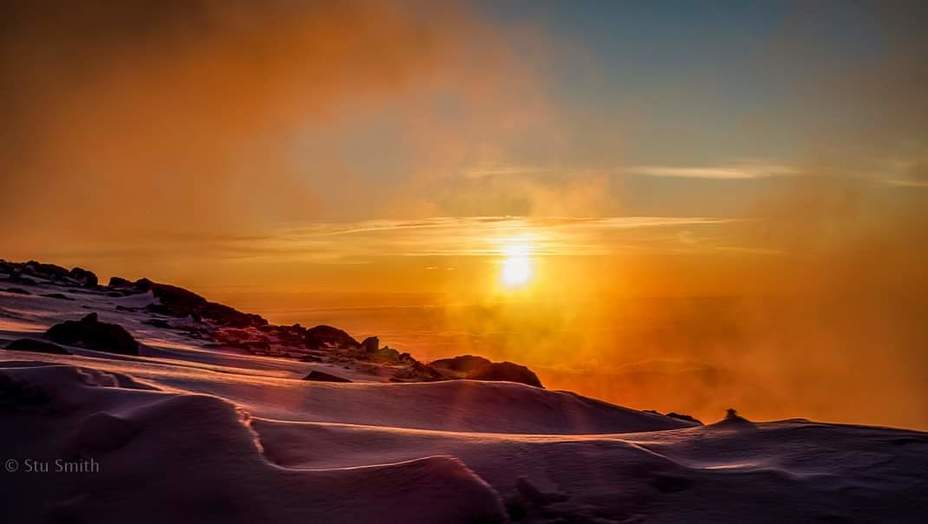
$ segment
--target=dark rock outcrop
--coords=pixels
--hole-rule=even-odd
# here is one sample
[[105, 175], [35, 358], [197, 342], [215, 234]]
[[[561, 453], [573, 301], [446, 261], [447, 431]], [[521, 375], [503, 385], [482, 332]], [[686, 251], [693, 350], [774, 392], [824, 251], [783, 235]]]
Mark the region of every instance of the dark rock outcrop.
[[334, 348], [356, 348], [360, 347], [359, 342], [343, 330], [327, 325], [319, 325], [306, 330], [305, 341], [307, 347], [311, 349]]
[[97, 276], [93, 273], [82, 268], [76, 267], [69, 270], [63, 267], [53, 264], [42, 263], [35, 261], [30, 261], [20, 265], [13, 264], [14, 268], [18, 269], [20, 274], [27, 275], [48, 280], [53, 282], [75, 284], [85, 287], [96, 287], [98, 283]]
[[652, 413], [656, 415], [664, 416], [696, 424], [697, 425], [704, 425], [703, 422], [691, 416], [685, 414], [681, 414], [673, 412], [666, 413], [662, 413], [656, 410], [649, 409], [645, 409], [641, 411], [648, 413]]
[[402, 358], [402, 355], [409, 355], [407, 354], [402, 354], [395, 349], [386, 346], [371, 352], [366, 352], [359, 357], [372, 362], [389, 363], [398, 363], [407, 361]]
[[152, 312], [169, 316], [180, 317], [192, 316], [194, 319], [211, 321], [218, 325], [242, 328], [268, 325], [267, 321], [259, 315], [243, 313], [229, 306], [208, 301], [200, 295], [176, 286], [154, 283], [145, 279], [141, 279], [135, 283], [135, 288], [141, 290], [150, 289], [160, 303], [150, 305], [147, 309]]
[[496, 381], [504, 381], [521, 383], [536, 387], [542, 388], [543, 386], [536, 374], [527, 367], [506, 361], [507, 362], [494, 362], [489, 365], [479, 369], [469, 375], [467, 378], [473, 380]]
[[90, 271], [77, 267], [70, 270], [54, 264], [42, 263], [33, 260], [23, 263], [1, 261], [0, 270], [8, 275], [7, 280], [26, 285], [35, 285], [39, 282], [33, 279], [42, 279], [58, 285], [75, 285], [88, 288], [93, 288], [97, 286], [98, 282], [96, 275]]
[[51, 280], [63, 280], [69, 276], [70, 272], [66, 268], [53, 264], [42, 263], [32, 260], [21, 265], [21, 273]]
[[67, 350], [56, 344], [44, 341], [33, 339], [24, 338], [15, 340], [7, 344], [5, 349], [19, 351], [25, 351], [41, 353], [67, 355], [71, 354]]
[[429, 365], [416, 361], [412, 359], [411, 363], [406, 367], [398, 371], [390, 380], [393, 382], [413, 382], [434, 381], [447, 380], [447, 377], [437, 370]]
[[30, 278], [22, 276], [21, 274], [15, 273], [9, 276], [6, 280], [7, 282], [22, 285], [26, 285], [33, 286], [38, 284], [36, 281]]
[[135, 287], [134, 283], [126, 279], [116, 276], [110, 278], [108, 283], [108, 287], [113, 288], [118, 288], [122, 289]]
[[451, 358], [441, 359], [431, 362], [430, 366], [442, 374], [445, 378], [493, 381], [505, 381], [516, 382], [538, 387], [544, 387], [536, 374], [526, 367], [510, 362], [493, 362], [483, 357], [471, 355], [464, 355]]
[[[148, 306], [133, 307], [109, 302], [118, 311], [137, 313], [144, 311], [174, 318], [188, 318], [193, 322], [174, 322], [160, 318], [149, 318], [141, 321], [156, 328], [182, 330], [192, 337], [205, 340], [215, 347], [242, 349], [255, 354], [277, 356], [322, 362], [353, 363], [357, 369], [378, 370], [387, 366], [395, 370], [392, 380], [401, 382], [464, 379], [517, 382], [543, 388], [537, 376], [528, 368], [509, 362], [493, 362], [483, 357], [468, 355], [438, 360], [430, 364], [421, 363], [411, 355], [386, 346], [382, 347], [377, 336], [367, 337], [360, 343], [345, 331], [328, 325], [320, 325], [307, 329], [300, 325], [284, 326], [271, 325], [259, 315], [245, 313], [228, 306], [210, 301], [194, 292], [172, 285], [157, 283], [145, 278], [132, 281], [116, 276], [110, 278], [107, 287], [101, 287], [94, 273], [78, 267], [69, 270], [60, 266], [33, 261], [17, 263], [0, 260], [0, 276], [7, 285], [60, 286], [71, 294], [104, 295], [116, 298], [150, 291], [156, 301]], [[78, 321], [68, 321], [55, 325], [46, 332], [46, 337], [61, 344], [82, 346], [94, 350], [125, 354], [138, 354], [139, 346], [130, 333], [118, 325], [100, 322], [94, 312]], [[312, 372], [306, 380], [345, 380], [320, 372]], [[64, 300], [73, 300], [70, 295], [42, 292], [42, 296]], [[32, 294], [28, 289], [10, 288], [10, 292]], [[49, 344], [48, 351], [54, 351], [54, 344]], [[87, 309], [96, 309], [88, 305], [81, 305]]]
[[471, 355], [463, 355], [450, 358], [441, 359], [431, 362], [431, 366], [450, 375], [454, 375], [458, 378], [464, 378], [478, 370], [490, 365], [491, 361], [483, 357]]
[[67, 321], [55, 325], [48, 329], [45, 334], [51, 340], [60, 344], [75, 345], [94, 350], [122, 354], [137, 355], [139, 351], [139, 345], [129, 332], [119, 325], [100, 322], [95, 312], [87, 315], [78, 321]]
[[666, 416], [677, 419], [695, 423], [699, 425], [704, 425], [701, 421], [689, 415], [676, 413], [674, 412], [668, 412]]
[[732, 408], [728, 408], [724, 419], [708, 426], [709, 427], [745, 430], [750, 430], [756, 428], [755, 424], [749, 420], [739, 415], [736, 410]]
[[378, 337], [374, 336], [371, 336], [366, 338], [361, 342], [361, 346], [364, 351], [369, 352], [375, 352], [379, 349], [380, 345]]
[[303, 380], [328, 382], [347, 383], [352, 382], [351, 380], [340, 377], [316, 370], [312, 370]]
[[79, 267], [73, 267], [68, 274], [71, 279], [79, 283], [84, 287], [96, 287], [98, 284], [98, 278], [94, 273]]

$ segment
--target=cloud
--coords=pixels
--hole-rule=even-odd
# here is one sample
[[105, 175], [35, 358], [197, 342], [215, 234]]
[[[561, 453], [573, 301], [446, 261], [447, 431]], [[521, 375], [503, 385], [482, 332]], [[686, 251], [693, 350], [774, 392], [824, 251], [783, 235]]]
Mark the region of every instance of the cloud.
[[[397, 3], [378, 0], [338, 3], [212, 1], [37, 2], [13, 1], [0, 5], [0, 173], [0, 202], [8, 221], [0, 238], [15, 253], [27, 253], [50, 244], [84, 245], [107, 241], [114, 245], [159, 230], [183, 230], [206, 234], [260, 234], [279, 225], [335, 216], [376, 217], [414, 185], [418, 173], [456, 164], [481, 132], [483, 140], [504, 142], [506, 133], [517, 133], [538, 107], [528, 63], [515, 59], [511, 41], [519, 32], [506, 33], [467, 7], [418, 2]], [[507, 128], [488, 133], [490, 122], [507, 121]]]
[[624, 253], [706, 252], [729, 249], [725, 229], [741, 221], [706, 217], [436, 217], [412, 220], [398, 219], [380, 219], [349, 222], [318, 222], [293, 228], [284, 228], [262, 235], [234, 235], [150, 233], [144, 242], [124, 243], [119, 249], [92, 245], [73, 250], [52, 247], [39, 255], [61, 261], [78, 259], [95, 266], [99, 260], [120, 257], [140, 259], [166, 257], [209, 258], [217, 262], [225, 260], [286, 261], [345, 263], [403, 257], [504, 257], [508, 245], [515, 241], [529, 244], [534, 257], [576, 257], [613, 255]]
[[737, 164], [710, 166], [679, 166], [647, 165], [633, 166], [623, 169], [626, 174], [659, 177], [718, 179], [752, 179], [779, 176], [797, 176], [800, 172], [797, 168], [784, 165], [743, 163]]

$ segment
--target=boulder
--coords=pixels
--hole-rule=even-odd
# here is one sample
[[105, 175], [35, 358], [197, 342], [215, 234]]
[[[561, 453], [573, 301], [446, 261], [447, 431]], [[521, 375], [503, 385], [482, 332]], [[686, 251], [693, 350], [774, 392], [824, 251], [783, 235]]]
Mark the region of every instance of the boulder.
[[505, 381], [516, 382], [538, 387], [543, 387], [536, 374], [528, 368], [511, 362], [493, 362], [483, 357], [471, 355], [463, 355], [451, 358], [441, 359], [431, 362], [430, 366], [442, 374], [445, 378], [454, 379], [464, 379], [494, 381]]
[[303, 380], [316, 381], [347, 383], [352, 382], [351, 380], [340, 377], [316, 370], [312, 370]]
[[159, 304], [152, 304], [146, 308], [150, 311], [156, 313], [180, 318], [190, 316], [198, 321], [202, 319], [209, 320], [219, 325], [234, 327], [255, 327], [269, 324], [266, 320], [259, 315], [243, 313], [229, 306], [208, 301], [200, 295], [176, 286], [154, 283], [145, 279], [141, 279], [135, 282], [135, 288], [141, 291], [151, 290], [154, 296], [159, 300]]
[[395, 349], [386, 346], [375, 351], [367, 352], [360, 356], [363, 359], [375, 362], [388, 363], [398, 363], [402, 361], [400, 352]]
[[50, 280], [63, 280], [71, 274], [66, 268], [53, 264], [42, 263], [32, 260], [22, 265], [22, 272], [26, 274]]
[[699, 425], [704, 425], [701, 421], [691, 416], [686, 414], [682, 414], [674, 412], [670, 412], [665, 415], [668, 417], [674, 418], [679, 420], [683, 420], [688, 422], [692, 422]]
[[443, 380], [447, 378], [440, 372], [429, 365], [413, 360], [411, 364], [395, 373], [390, 380], [394, 382], [409, 382], [434, 381]]
[[69, 271], [68, 276], [79, 283], [84, 287], [96, 287], [98, 284], [98, 277], [92, 272], [79, 267], [74, 267]]
[[463, 378], [478, 370], [490, 365], [491, 361], [483, 357], [471, 355], [464, 355], [451, 358], [440, 359], [433, 361], [430, 365], [435, 368], [457, 378]]
[[40, 353], [67, 355], [71, 353], [60, 346], [49, 342], [33, 339], [24, 338], [12, 341], [6, 345], [6, 349], [10, 350], [35, 352]]
[[371, 336], [366, 338], [361, 342], [361, 346], [364, 351], [369, 352], [376, 352], [379, 348], [379, 338], [375, 336]]
[[39, 283], [32, 278], [25, 277], [20, 274], [11, 274], [7, 279], [8, 282], [23, 285], [35, 286]]
[[305, 341], [307, 347], [311, 349], [332, 348], [357, 348], [361, 345], [346, 332], [340, 329], [326, 325], [319, 325], [306, 330]]
[[135, 287], [134, 283], [126, 279], [116, 276], [112, 276], [108, 283], [108, 287], [113, 288], [131, 288]]
[[473, 380], [516, 382], [536, 387], [543, 388], [543, 386], [537, 375], [528, 368], [511, 362], [506, 361], [504, 362], [494, 362], [469, 374], [467, 378]]
[[95, 312], [87, 315], [78, 321], [67, 321], [55, 325], [48, 329], [45, 334], [51, 340], [61, 344], [74, 345], [94, 350], [120, 354], [139, 355], [139, 345], [129, 332], [119, 325], [100, 322]]

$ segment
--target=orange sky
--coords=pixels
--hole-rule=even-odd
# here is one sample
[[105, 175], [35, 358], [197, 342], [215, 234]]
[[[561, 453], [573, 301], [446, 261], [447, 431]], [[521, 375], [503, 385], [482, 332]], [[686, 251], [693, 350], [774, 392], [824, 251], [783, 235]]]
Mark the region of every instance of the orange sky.
[[[0, 139], [0, 257], [86, 266], [103, 275], [144, 276], [185, 286], [282, 322], [331, 322], [426, 358], [469, 352], [522, 362], [538, 370], [545, 382], [636, 407], [683, 411], [712, 419], [730, 404], [760, 419], [791, 416], [928, 427], [927, 276], [923, 264], [928, 237], [927, 45], [914, 2], [889, 11], [878, 4], [737, 7], [711, 12], [681, 5], [522, 4], [353, 2], [334, 5], [219, 2], [46, 4], [13, 1], [0, 12]], [[524, 274], [508, 287], [500, 275], [514, 267]]]

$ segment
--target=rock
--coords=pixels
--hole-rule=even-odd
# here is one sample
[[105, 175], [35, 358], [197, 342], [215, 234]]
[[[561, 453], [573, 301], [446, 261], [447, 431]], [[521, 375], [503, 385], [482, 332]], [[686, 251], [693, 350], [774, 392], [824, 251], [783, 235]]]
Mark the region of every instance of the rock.
[[351, 380], [340, 377], [316, 370], [312, 370], [303, 380], [316, 381], [347, 383], [352, 382]]
[[26, 277], [22, 276], [19, 274], [12, 274], [7, 280], [8, 282], [22, 285], [26, 285], [33, 286], [37, 285], [37, 281], [33, 279]]
[[119, 289], [127, 288], [131, 288], [135, 287], [134, 283], [126, 279], [116, 276], [110, 278], [108, 283], [108, 287], [113, 288], [121, 288]]
[[430, 365], [440, 371], [445, 371], [454, 378], [464, 378], [478, 370], [490, 365], [491, 361], [483, 357], [471, 355], [463, 355], [451, 358], [441, 359], [433, 361]]
[[396, 372], [390, 380], [393, 382], [411, 382], [434, 381], [446, 380], [447, 378], [437, 370], [428, 365], [414, 360], [410, 365]]
[[538, 387], [543, 387], [537, 376], [529, 368], [509, 362], [494, 362], [482, 357], [471, 355], [465, 355], [433, 361], [430, 366], [440, 372], [445, 378], [493, 381], [505, 381], [516, 382]]
[[726, 411], [725, 421], [733, 421], [740, 422], [747, 420], [738, 415], [736, 409], [732, 408], [728, 408]]
[[396, 350], [387, 346], [372, 352], [365, 353], [359, 357], [371, 361], [387, 363], [397, 363], [401, 361], [400, 357], [400, 353]]
[[6, 288], [5, 291], [9, 293], [19, 294], [24, 295], [31, 295], [31, 293], [23, 289], [19, 288]]
[[46, 331], [46, 336], [50, 339], [61, 344], [75, 345], [95, 350], [120, 354], [139, 355], [139, 345], [129, 332], [119, 325], [100, 322], [95, 312], [87, 315], [78, 321], [67, 321], [54, 325]]
[[55, 283], [67, 285], [80, 285], [84, 287], [96, 287], [98, 282], [95, 274], [87, 270], [77, 267], [70, 270], [54, 264], [42, 263], [32, 260], [25, 263], [19, 263], [3, 262], [3, 272], [10, 275], [9, 280], [25, 284], [35, 284], [34, 280], [24, 277], [26, 275], [47, 280]]
[[98, 277], [92, 272], [79, 267], [74, 267], [69, 271], [68, 276], [79, 283], [84, 287], [96, 287], [98, 284]]
[[679, 414], [674, 412], [670, 412], [665, 415], [668, 417], [695, 423], [699, 425], [704, 425], [701, 421], [691, 416], [684, 414]]
[[219, 325], [234, 327], [255, 327], [269, 324], [266, 320], [259, 315], [243, 313], [228, 306], [208, 301], [200, 295], [176, 286], [154, 283], [145, 279], [141, 279], [134, 284], [137, 290], [151, 290], [154, 296], [159, 300], [159, 304], [153, 304], [147, 307], [149, 311], [170, 316], [179, 317], [192, 316], [196, 319], [202, 319], [209, 320]]
[[50, 280], [63, 280], [69, 276], [70, 272], [66, 269], [60, 266], [53, 264], [45, 264], [32, 260], [22, 265], [22, 272], [26, 274]]
[[10, 350], [35, 352], [39, 353], [56, 354], [69, 355], [71, 353], [56, 344], [44, 341], [33, 339], [24, 338], [15, 340], [7, 344], [6, 349]]
[[535, 387], [544, 388], [536, 374], [526, 367], [508, 361], [506, 362], [494, 362], [470, 374], [467, 378], [473, 380], [496, 381], [505, 381], [521, 383]]
[[357, 348], [361, 345], [356, 340], [343, 330], [331, 326], [323, 325], [319, 325], [306, 330], [305, 341], [307, 347], [311, 349], [332, 348]]
[[719, 427], [733, 429], [752, 429], [757, 427], [749, 420], [739, 415], [736, 410], [732, 408], [728, 408], [726, 411], [726, 415], [724, 419], [711, 425], [710, 427]]
[[364, 351], [369, 352], [376, 352], [379, 348], [379, 338], [375, 336], [371, 336], [366, 338], [361, 342], [361, 346]]

